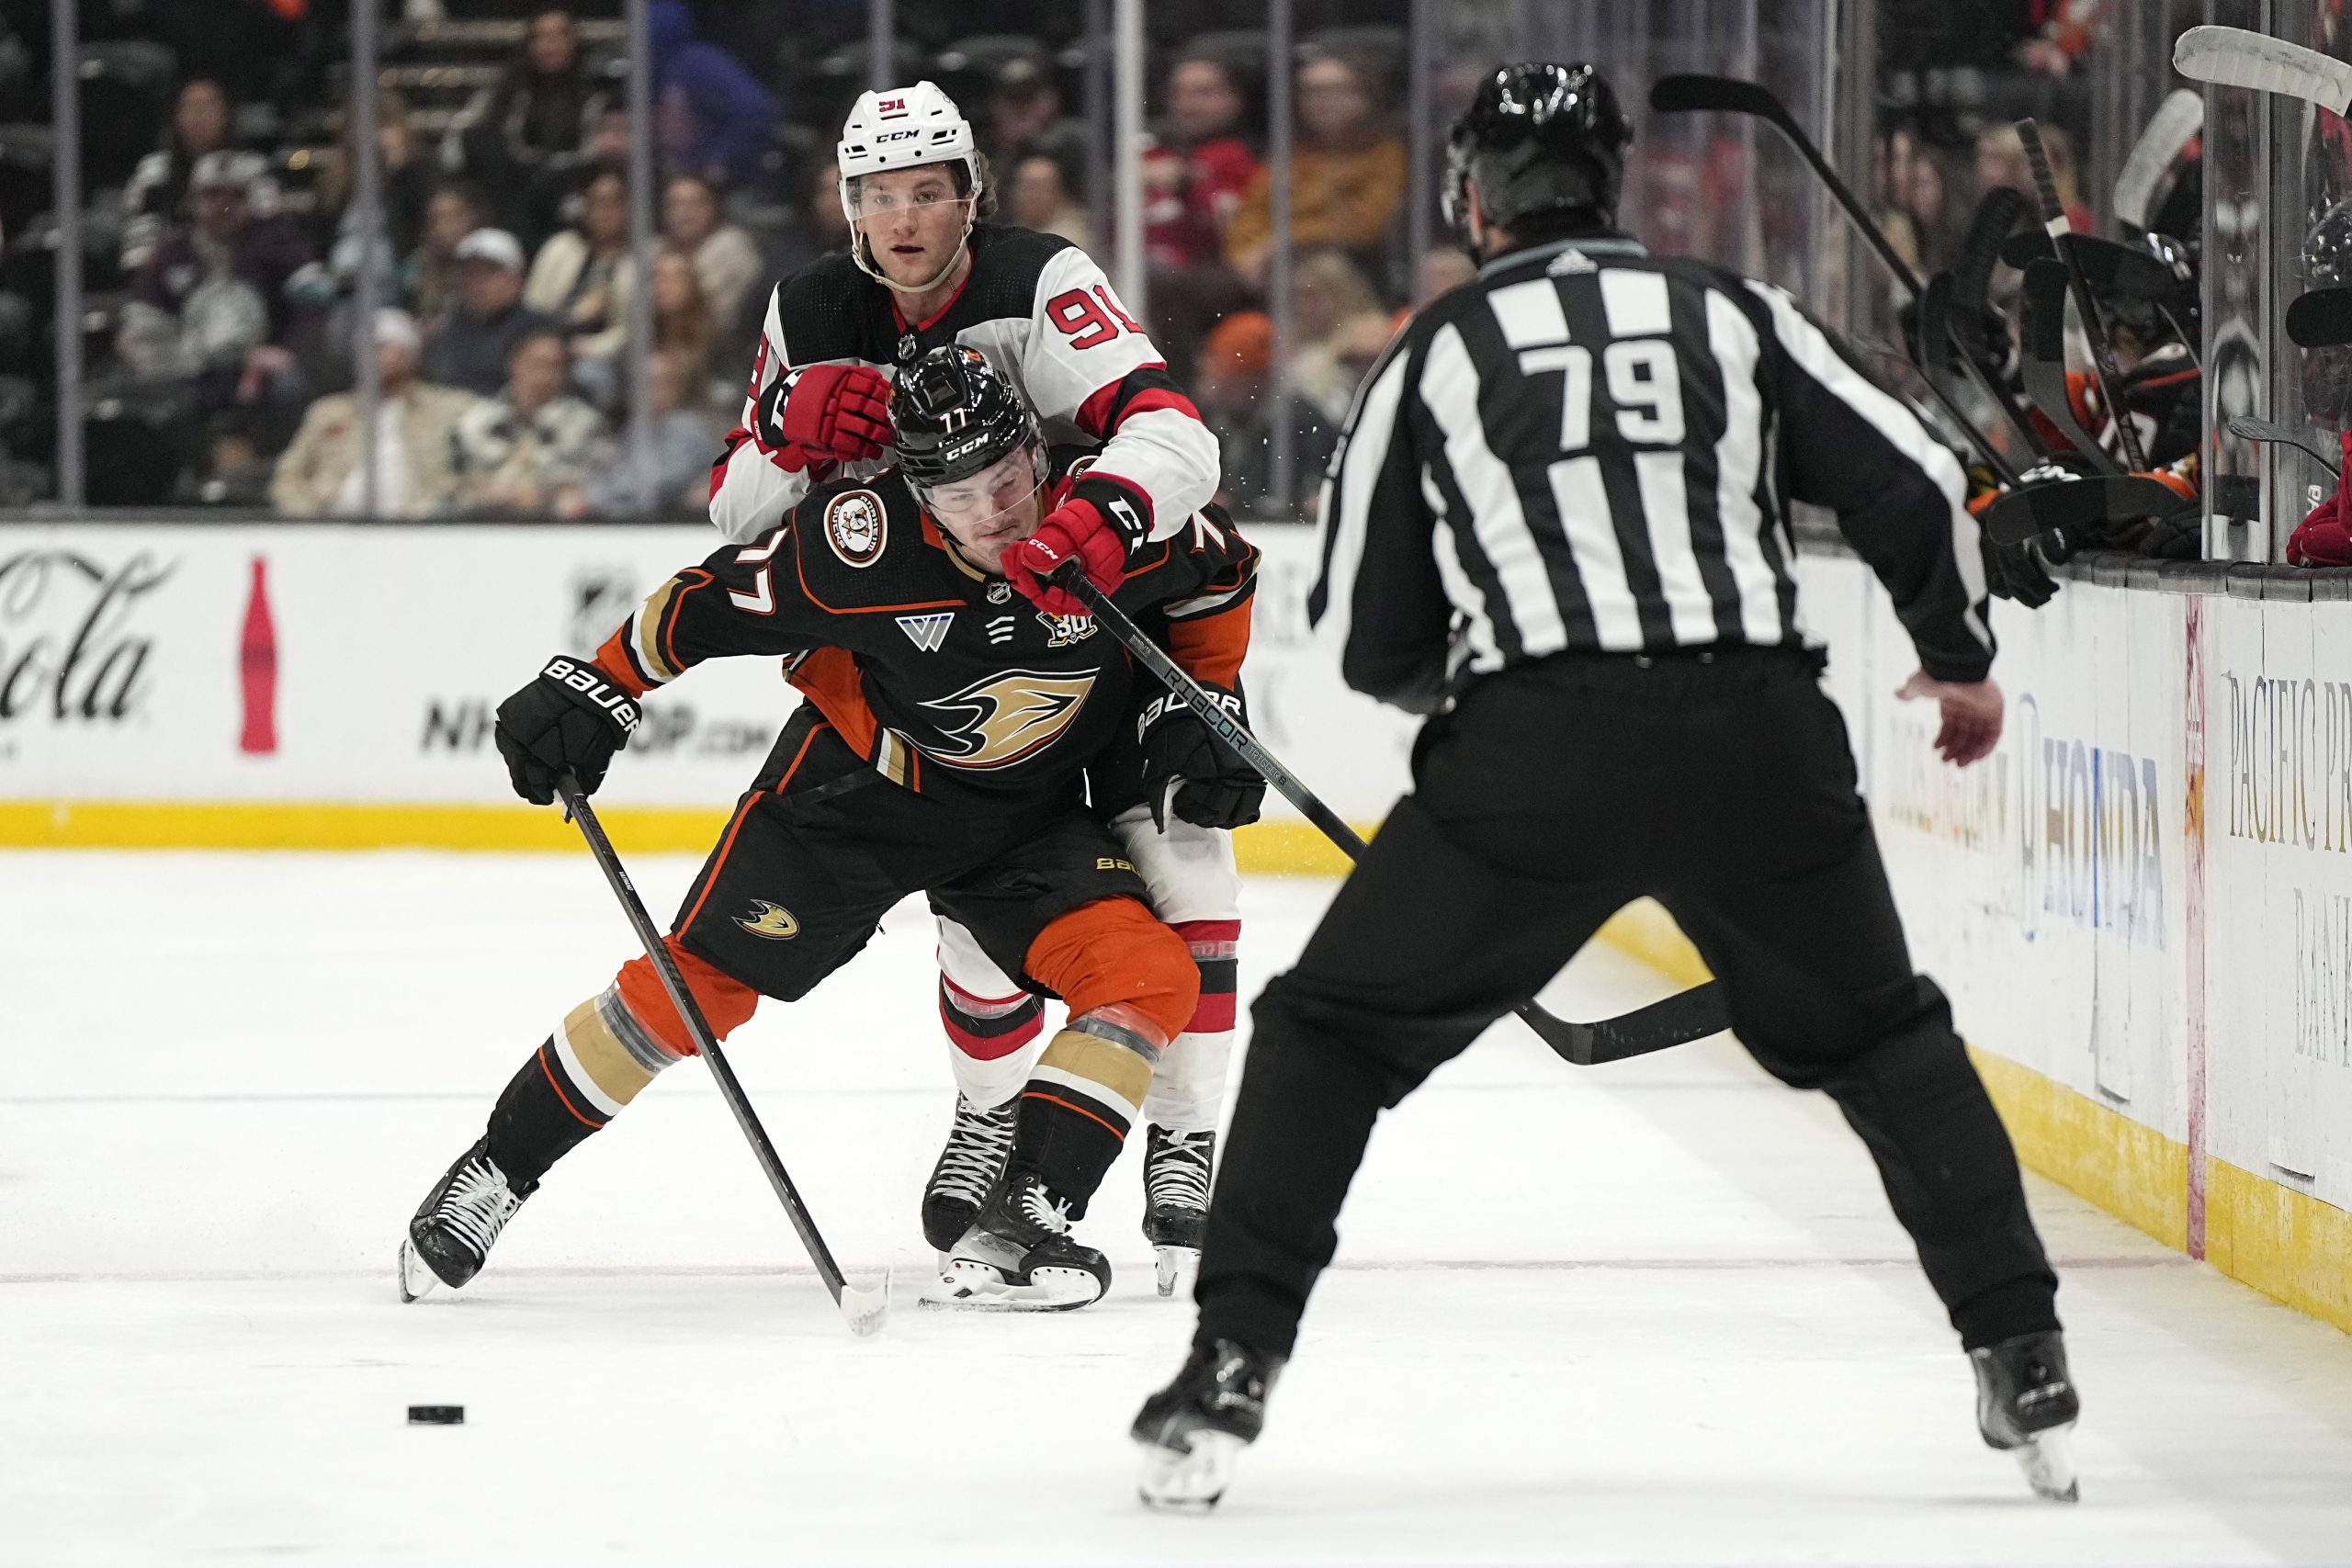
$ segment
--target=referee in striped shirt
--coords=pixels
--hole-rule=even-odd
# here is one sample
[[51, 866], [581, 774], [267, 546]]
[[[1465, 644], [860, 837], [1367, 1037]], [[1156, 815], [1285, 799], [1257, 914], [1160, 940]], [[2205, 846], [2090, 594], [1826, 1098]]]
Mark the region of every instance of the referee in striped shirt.
[[[1608, 85], [1589, 65], [1498, 69], [1451, 133], [1448, 214], [1485, 265], [1409, 322], [1361, 389], [1323, 492], [1323, 570], [1309, 607], [1351, 687], [1430, 717], [1414, 750], [1414, 779], [1292, 970], [1265, 987], [1207, 1224], [1193, 1355], [1135, 1424], [1148, 1452], [1146, 1498], [1175, 1506], [1213, 1503], [1235, 1450], [1257, 1435], [1266, 1387], [1287, 1355], [1375, 1118], [1551, 978], [1615, 909], [1645, 894], [1665, 904], [1720, 979], [1740, 1042], [1782, 1082], [1828, 1092], [1871, 1151], [1891, 1201], [1977, 1371], [1986, 1441], [2021, 1449], [2075, 1414], [2053, 1302], [2057, 1283], [2028, 1212], [2015, 1156], [1935, 984], [1913, 969], [1837, 710], [1817, 683], [1826, 658], [1802, 640], [1787, 510], [1792, 498], [1826, 506], [1890, 592], [1922, 666], [1900, 694], [1940, 705], [1939, 753], [1961, 767], [1987, 756], [2002, 730], [1984, 561], [1956, 457], [1780, 291], [1695, 261], [1648, 256], [1613, 221], [1628, 128]], [[1429, 1174], [1487, 1202], [1502, 1183], [1485, 1171]]]

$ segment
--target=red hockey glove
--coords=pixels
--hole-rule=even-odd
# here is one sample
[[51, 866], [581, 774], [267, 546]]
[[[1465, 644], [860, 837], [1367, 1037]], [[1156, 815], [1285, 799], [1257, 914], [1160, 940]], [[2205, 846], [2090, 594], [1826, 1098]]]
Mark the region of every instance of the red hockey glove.
[[1085, 615], [1091, 613], [1076, 597], [1049, 581], [1053, 572], [1069, 559], [1079, 559], [1087, 577], [1105, 592], [1114, 591], [1121, 582], [1129, 543], [1094, 503], [1074, 498], [1048, 515], [1031, 537], [1007, 547], [1000, 556], [1000, 566], [1014, 588], [1049, 615]]
[[888, 404], [891, 383], [880, 373], [866, 367], [819, 364], [786, 372], [762, 396], [755, 410], [756, 434], [787, 469], [796, 472], [817, 462], [864, 460], [880, 456], [891, 440]]

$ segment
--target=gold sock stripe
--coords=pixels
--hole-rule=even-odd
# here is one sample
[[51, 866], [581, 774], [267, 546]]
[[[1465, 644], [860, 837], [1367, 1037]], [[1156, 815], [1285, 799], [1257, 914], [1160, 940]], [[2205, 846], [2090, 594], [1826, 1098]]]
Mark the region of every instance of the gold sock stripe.
[[1067, 1028], [1051, 1040], [1031, 1074], [1032, 1083], [1044, 1082], [1087, 1098], [1121, 1115], [1130, 1124], [1138, 1116], [1152, 1077], [1152, 1065], [1130, 1048]]
[[573, 1008], [553, 1037], [559, 1056], [568, 1075], [606, 1116], [618, 1113], [653, 1077], [633, 1056], [606, 1022], [594, 998]]

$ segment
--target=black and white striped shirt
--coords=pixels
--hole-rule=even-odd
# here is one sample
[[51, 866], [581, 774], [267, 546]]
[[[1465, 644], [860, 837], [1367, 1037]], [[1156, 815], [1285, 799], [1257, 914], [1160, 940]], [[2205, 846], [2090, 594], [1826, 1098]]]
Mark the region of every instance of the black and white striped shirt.
[[1771, 646], [1801, 642], [1787, 509], [1792, 499], [1825, 505], [1885, 584], [1930, 676], [1962, 682], [1984, 678], [1994, 653], [1981, 549], [1959, 461], [1897, 398], [1872, 382], [1782, 291], [1691, 260], [1648, 257], [1632, 240], [1563, 241], [1509, 254], [1419, 313], [1361, 388], [1322, 491], [1322, 575], [1308, 603], [1311, 621], [1340, 648], [1343, 676], [1356, 689], [1412, 711], [1431, 712], [1472, 678], [1561, 652], [1641, 653], [1725, 644]]

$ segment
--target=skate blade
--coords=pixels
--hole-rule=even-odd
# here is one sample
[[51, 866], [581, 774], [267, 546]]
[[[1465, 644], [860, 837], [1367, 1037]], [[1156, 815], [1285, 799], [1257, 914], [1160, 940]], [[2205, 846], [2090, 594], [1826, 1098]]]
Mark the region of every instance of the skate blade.
[[2072, 1450], [2072, 1422], [2039, 1433], [2015, 1450], [2016, 1459], [2035, 1495], [2055, 1502], [2073, 1503], [2079, 1502], [2079, 1480]]
[[1010, 1283], [997, 1267], [967, 1259], [956, 1259], [921, 1293], [920, 1302], [928, 1306], [973, 1311], [1025, 1312], [1069, 1311], [1092, 1303], [1103, 1293], [1099, 1279], [1084, 1269], [1047, 1267], [1031, 1269], [1029, 1283]]
[[1181, 1293], [1189, 1295], [1198, 1270], [1201, 1254], [1199, 1248], [1173, 1246], [1161, 1246], [1156, 1248], [1155, 1277], [1158, 1294], [1165, 1299]]
[[866, 1337], [878, 1333], [886, 1321], [892, 1297], [892, 1275], [887, 1268], [877, 1286], [861, 1289], [844, 1283], [837, 1303], [854, 1335]]
[[398, 1261], [398, 1287], [402, 1303], [413, 1303], [441, 1284], [438, 1277], [416, 1251], [413, 1240], [404, 1236], [400, 1248]]
[[1147, 1506], [1167, 1512], [1206, 1513], [1217, 1504], [1229, 1482], [1244, 1441], [1229, 1433], [1197, 1429], [1182, 1439], [1189, 1445], [1183, 1451], [1152, 1443], [1146, 1444], [1146, 1461], [1137, 1493]]

